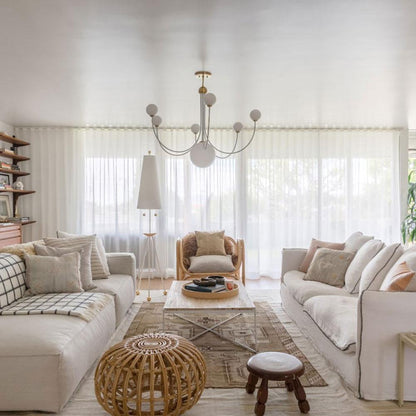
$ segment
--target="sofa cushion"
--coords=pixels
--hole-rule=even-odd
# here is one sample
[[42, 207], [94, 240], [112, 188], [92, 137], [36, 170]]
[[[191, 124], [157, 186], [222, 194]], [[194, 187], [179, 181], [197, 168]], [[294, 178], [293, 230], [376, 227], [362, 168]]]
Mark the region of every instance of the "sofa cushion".
[[347, 269], [354, 257], [354, 254], [339, 250], [334, 250], [326, 248], [319, 248], [316, 253], [307, 273], [304, 278], [304, 280], [309, 280], [321, 282], [330, 285], [338, 287], [344, 287], [345, 275]]
[[190, 263], [189, 272], [196, 273], [212, 273], [231, 272], [235, 270], [234, 266], [231, 259], [231, 255], [207, 255], [203, 256], [194, 256], [190, 257]]
[[[43, 256], [52, 256], [59, 257], [65, 254], [71, 253], [76, 251], [80, 253], [81, 257], [80, 270], [82, 286], [83, 290], [88, 290], [92, 289], [96, 287], [93, 283], [91, 269], [91, 259], [92, 243], [88, 243], [86, 244], [81, 244], [77, 247], [64, 248], [60, 248], [50, 247], [43, 244], [34, 244], [36, 255]], [[30, 285], [27, 278], [26, 282], [30, 288]]]
[[[110, 273], [109, 268], [107, 263], [106, 254], [103, 242], [101, 238], [97, 237], [96, 236], [95, 241], [95, 242], [100, 261], [106, 275], [108, 276]], [[57, 237], [60, 238], [69, 238], [82, 237], [86, 237], [86, 236], [74, 234], [69, 233], [58, 230], [57, 233]]]
[[97, 287], [90, 292], [98, 292], [114, 295], [116, 318], [116, 325], [118, 326], [133, 302], [136, 293], [135, 288], [134, 277], [122, 274], [111, 274], [108, 279], [102, 279], [93, 281]]
[[407, 263], [403, 262], [395, 266], [389, 281], [385, 279], [379, 291], [395, 292], [407, 291], [406, 290], [409, 284], [415, 275], [415, 271], [410, 269]]
[[363, 271], [361, 277], [359, 291], [360, 293], [366, 290], [379, 290], [388, 272], [404, 252], [403, 246], [399, 243], [395, 243], [384, 248], [370, 261]]
[[343, 296], [316, 296], [306, 301], [303, 307], [305, 314], [306, 312], [324, 334], [336, 347], [345, 352], [352, 353], [356, 351], [357, 328], [357, 306], [358, 298]]
[[296, 300], [298, 302], [303, 305], [307, 300], [315, 296], [324, 295], [338, 295], [342, 296], [357, 297], [355, 295], [350, 294], [343, 288], [327, 285], [327, 284], [315, 281], [307, 281], [303, 280], [305, 273], [295, 270], [287, 272], [284, 276], [284, 282], [289, 292]]
[[374, 238], [373, 236], [367, 236], [362, 234], [364, 233], [360, 232], [356, 232], [349, 236], [348, 238], [345, 242], [345, 246], [344, 250], [350, 252], [356, 252], [368, 241]]
[[25, 264], [19, 256], [13, 254], [1, 253], [0, 256], [0, 309], [5, 307], [23, 297], [26, 290], [25, 279]]
[[83, 292], [80, 271], [80, 264], [81, 256], [79, 252], [73, 252], [57, 257], [51, 256], [25, 255], [26, 271], [26, 278], [29, 285], [28, 292], [32, 295], [51, 293], [64, 293]]
[[313, 259], [318, 248], [328, 248], [336, 250], [343, 250], [345, 245], [342, 243], [336, 243], [328, 242], [312, 239], [308, 251], [299, 268], [299, 271], [306, 273]]
[[373, 239], [366, 242], [356, 253], [354, 258], [349, 266], [345, 275], [345, 288], [348, 292], [353, 293], [359, 293], [359, 286], [362, 274], [363, 271], [368, 264], [385, 246], [385, 245], [382, 241]]
[[[380, 291], [382, 287], [384, 291], [386, 286], [391, 281], [397, 270], [399, 264], [406, 262], [408, 267], [412, 270], [416, 270], [416, 246], [412, 246], [404, 252], [389, 271], [386, 276], [380, 288]], [[410, 292], [416, 292], [416, 279], [411, 279], [410, 284], [406, 287], [405, 291]]]
[[78, 246], [79, 244], [83, 244], [92, 243], [91, 260], [91, 271], [93, 279], [103, 279], [109, 277], [105, 270], [98, 253], [95, 234], [89, 236], [84, 236], [64, 238], [44, 238], [44, 243], [48, 246], [60, 248], [64, 248]]

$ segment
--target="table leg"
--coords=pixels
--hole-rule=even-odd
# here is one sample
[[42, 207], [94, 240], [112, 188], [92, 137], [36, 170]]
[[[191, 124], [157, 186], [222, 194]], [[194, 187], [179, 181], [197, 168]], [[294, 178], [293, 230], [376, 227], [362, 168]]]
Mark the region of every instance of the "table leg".
[[256, 416], [263, 416], [265, 412], [265, 403], [267, 402], [268, 396], [268, 380], [267, 378], [263, 378], [260, 385], [257, 396], [257, 402], [255, 406], [255, 412]]
[[403, 401], [404, 379], [404, 343], [399, 334], [399, 344], [398, 365], [398, 404], [400, 407], [403, 406]]

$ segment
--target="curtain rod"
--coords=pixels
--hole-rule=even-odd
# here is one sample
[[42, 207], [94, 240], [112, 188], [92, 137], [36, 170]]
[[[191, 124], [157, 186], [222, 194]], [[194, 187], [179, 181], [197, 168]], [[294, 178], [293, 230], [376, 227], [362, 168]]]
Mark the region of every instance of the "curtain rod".
[[[350, 131], [395, 131], [408, 130], [402, 127], [288, 127], [266, 126], [264, 127], [258, 127], [256, 131], [269, 131], [302, 130], [307, 130]], [[134, 126], [82, 126], [13, 126], [17, 129], [68, 129], [91, 130], [147, 130], [152, 131], [152, 127]], [[164, 127], [159, 130], [190, 130], [190, 127]], [[226, 130], [233, 130], [229, 127], [215, 127], [210, 129], [215, 131]]]

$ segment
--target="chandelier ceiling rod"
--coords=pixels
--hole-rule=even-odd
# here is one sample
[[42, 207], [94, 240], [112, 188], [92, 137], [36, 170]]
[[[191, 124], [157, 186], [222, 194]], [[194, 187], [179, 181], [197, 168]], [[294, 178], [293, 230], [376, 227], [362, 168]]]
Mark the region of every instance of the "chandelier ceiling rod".
[[[211, 165], [216, 157], [222, 159], [228, 158], [232, 155], [240, 153], [246, 149], [252, 142], [256, 133], [256, 122], [260, 119], [261, 115], [260, 111], [256, 109], [250, 112], [250, 117], [254, 123], [253, 131], [250, 139], [245, 145], [237, 149], [239, 135], [243, 127], [241, 122], [234, 123], [233, 128], [236, 134], [233, 146], [231, 151], [222, 150], [215, 146], [210, 140], [210, 131], [211, 109], [217, 100], [213, 93], [209, 93], [205, 85], [205, 79], [209, 78], [212, 74], [208, 71], [195, 71], [195, 75], [201, 79], [201, 85], [198, 91], [200, 95], [200, 124], [193, 124], [190, 129], [194, 135], [194, 142], [187, 148], [179, 150], [172, 149], [162, 142], [159, 136], [159, 127], [162, 122], [162, 118], [157, 113], [159, 108], [154, 104], [149, 104], [146, 108], [146, 112], [151, 118], [153, 132], [156, 139], [163, 151], [173, 156], [182, 156], [189, 153], [193, 164], [199, 167], [207, 167]], [[218, 156], [216, 152], [222, 153]]]

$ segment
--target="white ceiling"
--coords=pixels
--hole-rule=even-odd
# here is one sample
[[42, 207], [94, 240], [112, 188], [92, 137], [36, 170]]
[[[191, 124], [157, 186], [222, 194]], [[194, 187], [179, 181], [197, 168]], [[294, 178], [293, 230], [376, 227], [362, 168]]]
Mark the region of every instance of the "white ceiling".
[[291, 126], [388, 126], [416, 128], [416, 0], [214, 0], [0, 0], [0, 119], [12, 125], [107, 125], [126, 126], [149, 125], [144, 106], [150, 102], [158, 104], [165, 125], [186, 126], [198, 121], [198, 81], [192, 73], [203, 68], [214, 72], [206, 86], [218, 96], [212, 117], [214, 126], [231, 126], [237, 119], [248, 125], [248, 112], [255, 107], [263, 111], [260, 125]]

